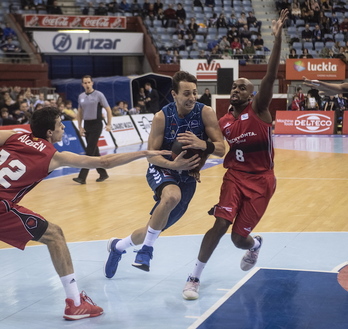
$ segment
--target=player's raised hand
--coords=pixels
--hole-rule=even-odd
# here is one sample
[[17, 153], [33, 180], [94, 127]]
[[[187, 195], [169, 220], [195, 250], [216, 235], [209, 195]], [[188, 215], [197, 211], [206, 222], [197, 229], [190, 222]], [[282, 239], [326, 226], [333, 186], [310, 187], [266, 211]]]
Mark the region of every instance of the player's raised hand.
[[272, 21], [272, 34], [276, 37], [277, 37], [281, 36], [282, 28], [288, 16], [289, 11], [287, 10], [289, 9], [283, 9], [280, 14], [280, 16], [278, 20], [277, 21], [275, 20]]

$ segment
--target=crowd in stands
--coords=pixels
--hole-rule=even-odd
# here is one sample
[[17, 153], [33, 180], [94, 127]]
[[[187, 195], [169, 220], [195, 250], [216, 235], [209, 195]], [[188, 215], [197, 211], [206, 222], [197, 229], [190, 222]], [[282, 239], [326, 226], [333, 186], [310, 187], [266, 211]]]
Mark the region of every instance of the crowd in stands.
[[342, 94], [338, 94], [334, 96], [329, 96], [322, 94], [316, 89], [311, 89], [307, 91], [307, 94], [304, 93], [301, 87], [298, 87], [295, 92], [288, 107], [288, 110], [293, 111], [311, 111], [315, 110], [326, 111], [335, 111], [337, 122], [338, 125], [342, 124], [343, 115], [344, 111], [348, 110], [348, 99]]
[[64, 100], [56, 94], [50, 95], [49, 100], [47, 95], [42, 92], [37, 95], [32, 94], [31, 88], [23, 89], [17, 85], [13, 87], [2, 87], [0, 90], [0, 125], [8, 125], [25, 124], [29, 123], [30, 117], [34, 111], [45, 106], [50, 106], [59, 108], [61, 112], [61, 116], [62, 120], [72, 120], [76, 118], [77, 110], [72, 107], [72, 102], [69, 100]]
[[290, 50], [289, 58], [339, 58], [346, 62], [348, 57], [348, 5], [346, 1], [336, 0], [307, 0], [303, 1], [295, 0], [290, 1], [286, 0], [276, 0], [276, 6], [279, 11], [284, 8], [290, 9], [290, 17], [287, 30], [289, 37]]
[[4, 24], [0, 24], [0, 49], [1, 53], [5, 55], [5, 57], [11, 59], [9, 60], [15, 63], [20, 62], [20, 60], [26, 57], [26, 55], [25, 51], [21, 49], [20, 44], [18, 40], [16, 32], [12, 29], [8, 23]]

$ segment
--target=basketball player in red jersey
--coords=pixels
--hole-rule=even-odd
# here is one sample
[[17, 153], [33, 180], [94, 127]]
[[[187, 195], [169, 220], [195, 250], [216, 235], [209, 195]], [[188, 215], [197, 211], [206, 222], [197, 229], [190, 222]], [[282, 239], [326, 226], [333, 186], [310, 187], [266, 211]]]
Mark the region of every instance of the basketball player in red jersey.
[[159, 155], [170, 155], [171, 151], [141, 151], [129, 153], [108, 155], [96, 157], [79, 155], [69, 152], [59, 152], [54, 148], [53, 144], [62, 140], [65, 127], [61, 121], [59, 109], [47, 107], [33, 112], [31, 123], [32, 133], [17, 133], [13, 131], [0, 130], [0, 240], [24, 251], [27, 242], [31, 240], [40, 242], [47, 245], [53, 264], [60, 278], [66, 293], [66, 305], [64, 318], [68, 320], [77, 320], [85, 318], [98, 316], [103, 313], [103, 309], [96, 305], [91, 300], [83, 291], [80, 295], [77, 285], [71, 258], [63, 233], [60, 227], [52, 223], [47, 222], [42, 216], [18, 204], [25, 194], [33, 188], [52, 171], [62, 166], [68, 166], [80, 168], [110, 168], [124, 164], [142, 157], [149, 157]]
[[195, 266], [185, 285], [183, 292], [183, 298], [190, 300], [197, 299], [201, 274], [210, 257], [217, 246], [221, 238], [227, 231], [231, 224], [233, 224], [231, 236], [232, 241], [237, 248], [247, 250], [241, 262], [241, 269], [245, 271], [250, 270], [256, 263], [262, 243], [262, 236], [252, 237], [250, 234], [262, 217], [275, 190], [276, 183], [273, 168], [272, 118], [268, 108], [272, 98], [273, 85], [277, 75], [280, 60], [282, 28], [288, 14], [288, 10], [282, 10], [278, 20], [272, 22], [272, 30], [275, 40], [270, 58], [268, 63], [267, 72], [260, 85], [258, 93], [253, 97], [254, 86], [248, 79], [240, 78], [233, 83], [230, 95], [230, 102], [231, 106], [227, 114], [219, 120], [220, 128], [230, 147], [229, 151], [224, 160], [224, 166], [227, 170], [224, 176], [220, 194], [219, 203], [213, 207], [209, 213], [216, 218], [214, 225], [204, 236]]

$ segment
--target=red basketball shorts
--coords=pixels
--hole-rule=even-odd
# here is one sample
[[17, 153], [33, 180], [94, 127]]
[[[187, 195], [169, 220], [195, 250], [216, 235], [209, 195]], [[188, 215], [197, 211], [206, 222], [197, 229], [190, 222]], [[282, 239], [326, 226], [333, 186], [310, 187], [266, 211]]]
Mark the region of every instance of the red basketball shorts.
[[219, 203], [215, 207], [214, 212], [214, 216], [223, 218], [233, 223], [232, 231], [246, 238], [259, 222], [265, 211], [271, 198], [275, 191], [276, 185], [276, 180], [273, 171], [260, 174], [251, 174], [243, 172], [235, 171], [228, 169], [224, 176], [221, 188]]
[[36, 241], [40, 239], [47, 229], [48, 223], [42, 216], [26, 208], [5, 200], [1, 200], [0, 203], [0, 240], [22, 250], [24, 249], [28, 241], [32, 240]]

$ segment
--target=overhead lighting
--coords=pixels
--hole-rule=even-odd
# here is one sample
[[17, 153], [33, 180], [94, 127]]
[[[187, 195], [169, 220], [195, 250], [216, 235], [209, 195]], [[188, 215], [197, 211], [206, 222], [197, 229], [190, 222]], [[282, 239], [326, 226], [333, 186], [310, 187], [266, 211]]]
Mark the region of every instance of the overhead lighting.
[[90, 30], [58, 30], [58, 32], [71, 33], [90, 33]]

